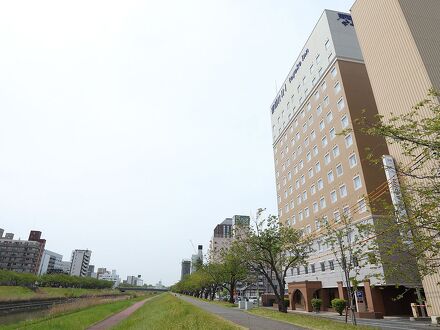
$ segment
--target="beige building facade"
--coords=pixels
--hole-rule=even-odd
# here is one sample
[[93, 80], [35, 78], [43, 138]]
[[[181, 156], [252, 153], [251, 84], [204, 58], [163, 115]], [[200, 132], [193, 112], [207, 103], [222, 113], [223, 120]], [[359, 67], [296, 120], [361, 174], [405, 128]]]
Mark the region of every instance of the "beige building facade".
[[[425, 98], [430, 88], [440, 89], [440, 0], [357, 0], [352, 8], [353, 20], [378, 108], [378, 112], [386, 118], [392, 113], [397, 114], [403, 114], [409, 112], [413, 106]], [[427, 299], [428, 313], [433, 316], [440, 316], [440, 273], [432, 276], [428, 276], [423, 279], [423, 285]], [[408, 164], [408, 160], [403, 157], [401, 151], [397, 145], [389, 145], [390, 153], [399, 164]], [[422, 114], [428, 116], [428, 112], [422, 108]]]
[[[368, 210], [366, 196], [377, 196], [386, 179], [383, 169], [368, 162], [366, 148], [373, 146], [376, 155], [381, 156], [390, 153], [384, 139], [362, 135], [354, 120], [361, 117], [365, 108], [367, 117], [372, 117], [378, 113], [372, 90], [355, 32], [352, 19], [349, 14], [325, 10], [271, 106], [274, 154], [279, 218], [282, 223], [303, 230], [306, 235], [314, 235], [314, 251], [305, 266], [291, 269], [286, 279], [292, 308], [302, 308], [311, 312], [311, 298], [316, 297], [323, 299], [323, 309], [329, 310], [332, 298], [346, 296], [342, 270], [329, 247], [323, 243], [322, 234], [323, 221], [337, 225], [343, 215], [350, 217], [354, 223], [375, 221], [376, 216]], [[373, 277], [360, 285], [359, 292], [366, 300], [366, 311], [370, 317], [410, 313], [410, 301], [414, 296], [408, 296], [400, 301], [393, 301], [399, 290], [392, 286], [397, 283], [392, 279], [381, 280]], [[360, 270], [359, 278], [371, 277], [373, 273], [385, 273], [382, 268], [367, 265]], [[349, 129], [353, 130], [345, 135], [340, 133]]]

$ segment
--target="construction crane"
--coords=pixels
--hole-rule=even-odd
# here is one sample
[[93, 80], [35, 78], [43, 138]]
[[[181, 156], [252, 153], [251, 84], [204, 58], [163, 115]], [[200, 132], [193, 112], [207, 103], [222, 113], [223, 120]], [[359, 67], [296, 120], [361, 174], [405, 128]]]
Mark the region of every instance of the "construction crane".
[[196, 250], [194, 245], [191, 239], [189, 240], [193, 248], [195, 254], [197, 254], [197, 250]]

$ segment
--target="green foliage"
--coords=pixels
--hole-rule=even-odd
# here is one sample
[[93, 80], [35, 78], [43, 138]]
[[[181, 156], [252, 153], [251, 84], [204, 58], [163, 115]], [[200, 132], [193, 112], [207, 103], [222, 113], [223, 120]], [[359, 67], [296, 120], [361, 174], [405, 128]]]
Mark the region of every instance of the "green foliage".
[[71, 276], [63, 274], [47, 274], [40, 276], [27, 273], [19, 273], [11, 271], [0, 270], [0, 285], [7, 286], [16, 286], [33, 287], [37, 286], [42, 287], [52, 287], [73, 288], [102, 289], [111, 288], [114, 284], [110, 281], [100, 280], [89, 277], [83, 277]]
[[319, 311], [321, 307], [323, 302], [322, 299], [317, 298], [313, 298], [311, 301], [311, 304], [315, 311]]
[[339, 313], [339, 315], [343, 315], [342, 314], [346, 307], [346, 302], [344, 299], [336, 298], [331, 301], [331, 305], [335, 310], [335, 311]]

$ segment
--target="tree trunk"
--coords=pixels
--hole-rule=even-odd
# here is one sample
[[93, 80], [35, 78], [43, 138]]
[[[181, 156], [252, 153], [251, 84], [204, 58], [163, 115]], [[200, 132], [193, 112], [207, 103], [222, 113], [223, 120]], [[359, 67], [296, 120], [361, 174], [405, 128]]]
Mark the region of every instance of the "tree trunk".
[[234, 292], [235, 286], [234, 282], [231, 282], [230, 285], [230, 292], [229, 303], [233, 304], [234, 302]]

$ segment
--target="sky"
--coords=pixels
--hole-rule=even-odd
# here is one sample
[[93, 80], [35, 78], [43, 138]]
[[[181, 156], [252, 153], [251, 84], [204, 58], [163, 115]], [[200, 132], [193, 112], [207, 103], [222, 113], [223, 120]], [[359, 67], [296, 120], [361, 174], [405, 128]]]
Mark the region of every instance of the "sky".
[[270, 116], [270, 106], [276, 94], [276, 87], [284, 81], [324, 8], [348, 12], [353, 0], [273, 1], [242, 0], [82, 1], [12, 1], [0, 0], [0, 227], [26, 240], [30, 230], [40, 230], [47, 241], [46, 248], [59, 253], [69, 261], [72, 249], [90, 249], [94, 266], [115, 269], [122, 276], [142, 274], [144, 282], [154, 284], [160, 280], [168, 286], [179, 280], [182, 260], [194, 253], [191, 243], [208, 247], [215, 225], [236, 214], [253, 215], [260, 206], [273, 214], [277, 213]]

